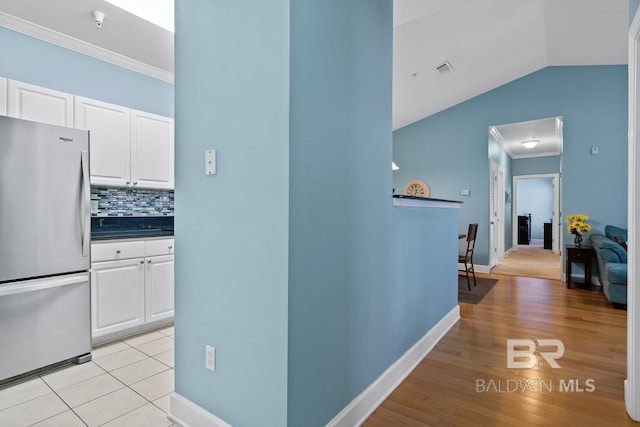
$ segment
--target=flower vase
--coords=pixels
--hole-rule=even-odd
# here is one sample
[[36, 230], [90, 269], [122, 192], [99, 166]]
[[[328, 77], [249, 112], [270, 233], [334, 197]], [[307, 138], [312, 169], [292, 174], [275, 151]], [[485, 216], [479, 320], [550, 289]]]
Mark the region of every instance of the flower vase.
[[576, 248], [581, 248], [582, 246], [582, 235], [580, 234], [575, 234], [574, 240], [574, 244]]

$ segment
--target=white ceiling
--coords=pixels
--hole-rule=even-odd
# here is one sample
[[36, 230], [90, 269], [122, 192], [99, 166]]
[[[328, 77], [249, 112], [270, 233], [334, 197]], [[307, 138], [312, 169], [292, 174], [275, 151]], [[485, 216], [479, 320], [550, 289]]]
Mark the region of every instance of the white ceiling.
[[[394, 0], [393, 129], [400, 128], [514, 80], [549, 65], [577, 65], [626, 64], [627, 57], [628, 0]], [[114, 52], [134, 65], [145, 65], [154, 75], [169, 76], [164, 80], [173, 81], [173, 34], [101, 0], [0, 0], [0, 24], [19, 31], [24, 25], [14, 25], [13, 16], [71, 38], [84, 41], [108, 52]], [[450, 62], [455, 70], [441, 77], [433, 69], [445, 60]], [[97, 9], [107, 13], [101, 30], [96, 28], [91, 11]], [[12, 24], [7, 26], [8, 18], [12, 18]]]
[[[489, 129], [492, 136], [502, 145], [505, 150], [513, 159], [560, 155], [562, 152], [562, 117], [554, 117], [550, 118], [495, 126]], [[522, 143], [532, 139], [537, 140], [538, 144], [534, 148], [530, 149], [526, 148]]]
[[[627, 64], [628, 0], [394, 0], [393, 126], [395, 130], [548, 66], [559, 65]], [[446, 60], [450, 62], [455, 71], [440, 77], [433, 68]]]

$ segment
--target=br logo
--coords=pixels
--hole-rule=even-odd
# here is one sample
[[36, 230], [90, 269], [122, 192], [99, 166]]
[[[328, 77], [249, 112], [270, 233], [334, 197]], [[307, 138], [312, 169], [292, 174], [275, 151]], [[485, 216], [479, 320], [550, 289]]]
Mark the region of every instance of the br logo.
[[[564, 355], [565, 349], [563, 342], [557, 339], [538, 339], [537, 343], [529, 339], [507, 339], [507, 369], [528, 369], [532, 368], [538, 363], [535, 355], [537, 347], [552, 348], [556, 351], [537, 351], [540, 355], [552, 368], [557, 369], [561, 366], [555, 361]], [[540, 361], [540, 366], [544, 363]]]

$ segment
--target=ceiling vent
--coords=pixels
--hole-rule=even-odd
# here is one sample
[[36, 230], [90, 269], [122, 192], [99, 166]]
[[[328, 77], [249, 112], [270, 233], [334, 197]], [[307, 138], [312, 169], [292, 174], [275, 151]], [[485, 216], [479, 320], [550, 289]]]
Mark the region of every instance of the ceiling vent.
[[444, 61], [444, 62], [435, 67], [435, 71], [440, 75], [444, 75], [449, 73], [453, 71], [453, 67], [451, 65], [448, 61]]

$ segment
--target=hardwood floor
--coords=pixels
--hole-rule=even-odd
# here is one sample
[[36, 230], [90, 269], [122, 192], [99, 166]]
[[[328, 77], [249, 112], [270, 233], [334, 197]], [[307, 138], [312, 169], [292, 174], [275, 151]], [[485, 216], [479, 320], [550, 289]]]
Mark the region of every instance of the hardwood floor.
[[559, 254], [554, 254], [550, 249], [543, 249], [543, 240], [532, 240], [530, 245], [518, 245], [517, 250], [510, 252], [508, 256], [500, 260], [498, 265], [491, 270], [492, 274], [503, 274], [530, 277], [561, 280], [561, 258]]
[[[482, 276], [500, 279], [491, 292], [477, 305], [460, 303], [461, 319], [404, 381], [362, 425], [370, 427], [393, 426], [611, 426], [636, 425], [625, 413], [623, 382], [626, 377], [626, 311], [613, 309], [601, 292], [566, 288], [563, 281], [491, 274]], [[552, 369], [548, 363], [529, 369], [507, 369], [507, 339], [560, 339], [565, 347], [564, 356], [558, 359], [560, 369]], [[554, 351], [553, 347], [541, 347], [540, 351]], [[535, 353], [539, 364], [543, 360], [539, 353]]]

